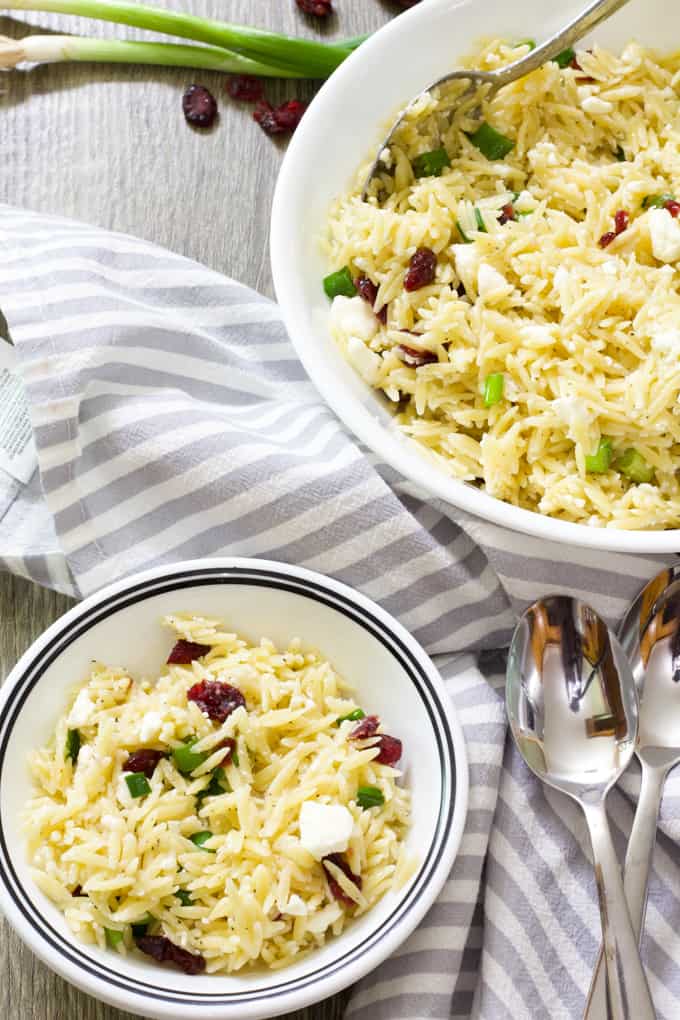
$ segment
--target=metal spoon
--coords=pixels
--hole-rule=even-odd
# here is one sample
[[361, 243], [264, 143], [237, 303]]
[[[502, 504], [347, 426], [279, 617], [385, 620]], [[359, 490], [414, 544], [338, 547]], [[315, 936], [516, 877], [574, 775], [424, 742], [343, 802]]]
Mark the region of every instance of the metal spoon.
[[464, 97], [468, 98], [471, 92], [486, 84], [491, 86], [490, 94], [532, 72], [579, 40], [597, 25], [621, 8], [629, 0], [594, 0], [580, 15], [564, 28], [523, 57], [504, 68], [487, 72], [468, 69], [455, 71], [437, 80], [424, 90], [403, 109], [378, 150], [378, 154], [370, 170], [362, 192], [362, 199], [366, 199], [371, 182], [381, 164], [383, 151], [390, 146], [398, 129], [416, 104], [432, 89], [456, 80], [467, 79], [471, 85], [463, 94], [459, 94], [453, 99], [456, 106]]
[[572, 797], [582, 807], [590, 833], [601, 914], [610, 1014], [612, 1020], [653, 1020], [655, 1013], [625, 899], [622, 877], [610, 834], [605, 807], [605, 796], [631, 760], [637, 736], [637, 698], [632, 672], [621, 646], [598, 615], [586, 604], [566, 596], [553, 596], [537, 602], [527, 610], [517, 625], [510, 648], [507, 669], [506, 702], [511, 729], [516, 743], [527, 764], [542, 781]]
[[[638, 741], [635, 752], [641, 764], [641, 784], [639, 800], [628, 845], [624, 869], [624, 887], [634, 931], [639, 940], [643, 928], [648, 885], [663, 788], [669, 771], [680, 762], [680, 564], [663, 571], [648, 583], [631, 606], [620, 628], [621, 643], [630, 661], [640, 700]], [[604, 972], [601, 952], [597, 962], [586, 1007], [585, 1018], [589, 1020], [607, 1020]]]

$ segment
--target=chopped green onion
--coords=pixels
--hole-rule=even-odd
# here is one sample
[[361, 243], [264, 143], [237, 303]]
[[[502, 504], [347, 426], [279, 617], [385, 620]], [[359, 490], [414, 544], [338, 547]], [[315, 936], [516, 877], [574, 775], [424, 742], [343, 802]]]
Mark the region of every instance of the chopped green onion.
[[669, 193], [663, 193], [665, 194], [649, 195], [645, 196], [642, 202], [642, 209], [653, 208], [663, 208], [668, 201], [675, 201], [675, 196]]
[[[342, 43], [328, 44], [312, 40], [290, 37], [264, 30], [235, 25], [182, 12], [164, 9], [130, 0], [29, 0], [9, 0], [5, 6], [10, 9], [27, 9], [89, 17], [145, 29], [208, 44], [277, 68], [276, 74], [287, 71], [297, 76], [327, 78], [351, 52], [352, 40], [348, 47]], [[251, 73], [267, 73], [262, 71], [255, 71]]]
[[518, 41], [512, 44], [514, 48], [518, 48], [522, 46], [527, 46], [531, 50], [536, 49], [536, 43], [534, 39], [529, 38]]
[[646, 483], [651, 482], [654, 476], [654, 469], [648, 464], [643, 456], [634, 448], [628, 448], [624, 452], [618, 459], [616, 463], [616, 467], [620, 473], [626, 476], [632, 481], [636, 483]]
[[124, 937], [123, 932], [108, 928], [104, 928], [106, 941], [108, 947], [114, 949], [123, 941]]
[[503, 373], [491, 373], [486, 378], [484, 386], [484, 403], [486, 407], [491, 407], [500, 402], [503, 396], [504, 388], [504, 377]]
[[131, 926], [132, 933], [135, 938], [141, 937], [147, 933], [148, 929], [154, 920], [153, 916], [148, 913], [137, 922], [133, 923]]
[[194, 834], [189, 837], [190, 841], [197, 847], [209, 853], [214, 853], [217, 852], [204, 846], [209, 840], [213, 838], [213, 832], [206, 830]]
[[76, 763], [81, 745], [81, 739], [79, 731], [76, 729], [69, 729], [67, 733], [64, 756], [65, 760], [71, 760], [74, 764]]
[[609, 438], [601, 437], [596, 453], [592, 455], [586, 455], [585, 462], [587, 472], [595, 474], [602, 474], [608, 472], [613, 456], [612, 442]]
[[480, 210], [476, 207], [474, 207], [474, 211], [475, 217], [479, 231], [484, 233], [488, 233], [483, 216]]
[[365, 716], [365, 712], [360, 708], [356, 708], [351, 712], [341, 717], [336, 720], [336, 725], [339, 726], [346, 721], [357, 721], [363, 719]]
[[338, 296], [354, 297], [357, 292], [349, 267], [346, 266], [341, 269], [325, 277], [323, 281], [324, 290], [327, 296], [332, 299]]
[[625, 152], [620, 143], [616, 148], [615, 153], [615, 157], [617, 161], [622, 162], [626, 161], [626, 157]]
[[205, 798], [209, 797], [218, 796], [226, 792], [231, 792], [231, 788], [224, 769], [221, 765], [212, 772], [209, 785], [197, 794], [197, 798], [200, 807]]
[[573, 48], [569, 47], [557, 55], [554, 60], [560, 68], [565, 69], [575, 58], [576, 54]]
[[502, 159], [515, 147], [515, 142], [484, 121], [476, 131], [467, 135], [472, 144], [489, 160], [497, 160]]
[[467, 235], [463, 228], [458, 220], [456, 220], [455, 225], [458, 232], [461, 238], [464, 243], [473, 243], [472, 239]]
[[195, 752], [191, 749], [198, 741], [197, 736], [186, 739], [184, 744], [174, 749], [172, 753], [175, 765], [179, 772], [183, 774], [189, 774], [200, 765], [208, 758], [210, 752]]
[[193, 900], [190, 894], [186, 890], [180, 889], [175, 893], [176, 899], [179, 899], [182, 906], [189, 906], [193, 904]]
[[132, 798], [140, 798], [147, 795], [151, 792], [151, 787], [144, 773], [133, 773], [125, 776], [125, 780]]
[[240, 759], [236, 748], [234, 748], [231, 755], [231, 761], [236, 767], [240, 767]]
[[444, 168], [450, 167], [451, 163], [448, 153], [443, 147], [438, 149], [425, 152], [415, 157], [412, 161], [412, 166], [414, 174], [417, 178], [433, 176], [440, 176]]
[[372, 786], [363, 786], [358, 788], [356, 799], [357, 804], [364, 809], [368, 809], [374, 807], [384, 805], [384, 796], [382, 792], [378, 787]]

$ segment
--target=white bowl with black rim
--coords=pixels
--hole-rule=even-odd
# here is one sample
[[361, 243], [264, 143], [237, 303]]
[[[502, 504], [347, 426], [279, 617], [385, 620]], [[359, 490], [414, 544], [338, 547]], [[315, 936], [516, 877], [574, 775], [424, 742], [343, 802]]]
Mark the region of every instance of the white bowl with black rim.
[[[398, 622], [373, 602], [341, 583], [310, 571], [268, 561], [227, 558], [185, 562], [141, 573], [116, 583], [87, 598], [50, 627], [22, 657], [3, 686], [0, 699], [0, 877], [3, 912], [22, 939], [49, 967], [84, 991], [133, 1014], [157, 1018], [228, 1020], [269, 1017], [297, 1009], [334, 994], [363, 976], [396, 950], [428, 911], [451, 870], [461, 837], [467, 808], [468, 774], [463, 736], [436, 668], [419, 645]], [[158, 624], [163, 615], [179, 611], [218, 616], [250, 640], [265, 636], [282, 645], [295, 636], [320, 649], [355, 690], [357, 699], [404, 741], [404, 781], [413, 792], [412, 826], [406, 842], [418, 856], [419, 868], [403, 889], [391, 892], [340, 936], [286, 969], [225, 976], [188, 976], [134, 953], [127, 957], [78, 942], [55, 905], [41, 893], [30, 876], [20, 818], [32, 791], [26, 755], [47, 741], [74, 685], [86, 679], [92, 659], [125, 667], [133, 676], [156, 675], [172, 641]]]

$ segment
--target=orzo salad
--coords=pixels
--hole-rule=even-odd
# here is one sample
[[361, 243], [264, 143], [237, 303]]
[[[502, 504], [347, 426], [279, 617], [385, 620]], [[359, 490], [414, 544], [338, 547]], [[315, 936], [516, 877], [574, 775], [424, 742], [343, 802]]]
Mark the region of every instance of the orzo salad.
[[402, 741], [384, 731], [380, 720], [357, 704], [329, 662], [294, 639], [283, 652], [265, 637], [255, 645], [226, 630], [220, 620], [177, 614], [164, 619], [176, 639], [159, 677], [134, 679], [126, 671], [96, 664], [58, 723], [50, 745], [33, 753], [30, 764], [36, 792], [25, 813], [29, 858], [37, 885], [55, 902], [78, 938], [122, 954], [138, 952], [191, 974], [232, 972], [253, 965], [281, 968], [341, 931], [355, 918], [369, 910], [389, 889], [408, 880], [414, 865], [403, 845], [410, 817], [410, 793], [399, 784]]
[[[345, 356], [366, 381], [390, 400], [397, 426], [445, 473], [481, 487], [499, 499], [564, 520], [627, 529], [679, 528], [680, 522], [680, 55], [661, 56], [633, 43], [617, 55], [601, 48], [568, 52], [495, 95], [467, 95], [451, 120], [438, 116], [442, 95], [433, 89], [401, 128], [365, 201], [360, 196], [368, 165], [362, 167], [351, 192], [337, 201], [331, 213], [325, 247], [332, 270], [323, 283], [331, 300], [331, 328]], [[491, 70], [518, 58], [532, 44], [494, 41], [469, 58], [467, 65]]]

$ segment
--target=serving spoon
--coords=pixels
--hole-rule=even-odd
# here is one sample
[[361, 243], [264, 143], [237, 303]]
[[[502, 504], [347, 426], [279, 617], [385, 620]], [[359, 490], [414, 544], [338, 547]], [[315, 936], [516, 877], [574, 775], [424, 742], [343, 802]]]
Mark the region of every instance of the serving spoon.
[[[631, 665], [640, 700], [638, 741], [635, 752], [641, 764], [641, 788], [624, 864], [624, 889], [634, 930], [639, 940], [643, 928], [648, 884], [663, 789], [669, 771], [680, 762], [680, 564], [663, 571], [647, 584], [631, 606], [620, 628], [620, 639]], [[607, 1020], [604, 970], [600, 951], [584, 1015], [585, 1020]]]
[[528, 767], [545, 783], [573, 798], [583, 809], [590, 835], [600, 907], [610, 1016], [613, 1020], [653, 1020], [655, 1013], [626, 902], [620, 868], [612, 842], [605, 807], [605, 796], [629, 763], [635, 747], [638, 725], [638, 705], [632, 670], [619, 643], [593, 609], [578, 600], [565, 596], [552, 596], [537, 602], [521, 616], [510, 646], [507, 669], [506, 704], [513, 738]]
[[521, 58], [505, 67], [494, 71], [484, 71], [469, 69], [454, 71], [440, 78], [419, 93], [401, 112], [378, 150], [378, 154], [370, 169], [362, 191], [362, 199], [366, 200], [371, 183], [379, 168], [384, 168], [383, 157], [384, 150], [389, 148], [399, 128], [420, 101], [433, 89], [457, 80], [469, 80], [469, 88], [454, 97], [452, 109], [477, 89], [484, 85], [490, 86], [490, 94], [532, 72], [577, 42], [592, 29], [626, 4], [629, 0], [595, 0], [569, 24]]

